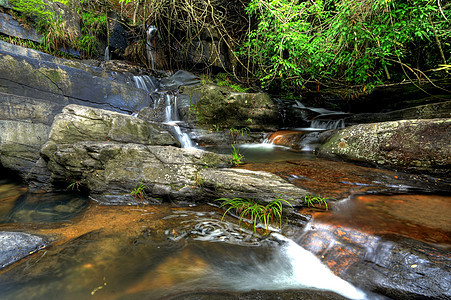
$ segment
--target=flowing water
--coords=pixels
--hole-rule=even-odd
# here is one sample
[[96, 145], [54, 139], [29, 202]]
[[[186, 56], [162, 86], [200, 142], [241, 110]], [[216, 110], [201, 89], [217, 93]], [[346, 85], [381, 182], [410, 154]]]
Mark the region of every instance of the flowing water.
[[[181, 119], [178, 112], [177, 99], [177, 92], [159, 91], [160, 86], [158, 80], [153, 77], [146, 75], [141, 76], [134, 76], [134, 81], [136, 87], [144, 90], [150, 94], [154, 100], [153, 107], [154, 113], [157, 114], [158, 110], [164, 110], [164, 119], [160, 120], [164, 125], [168, 126], [168, 129], [171, 133], [180, 143], [182, 148], [194, 148], [195, 146], [189, 135], [188, 130], [185, 128], [187, 124], [183, 121]], [[157, 115], [155, 119], [159, 119]]]
[[[315, 160], [298, 156], [296, 160], [248, 165], [248, 168], [280, 168], [271, 170], [293, 182], [305, 186], [337, 195], [355, 195], [331, 205], [331, 210], [323, 212], [313, 208], [303, 210], [314, 216], [306, 229], [290, 226], [269, 235], [253, 234], [252, 230], [239, 225], [236, 219], [228, 216], [222, 221], [222, 210], [209, 206], [178, 208], [167, 205], [138, 207], [126, 206], [105, 207], [90, 202], [76, 194], [29, 194], [25, 187], [5, 179], [0, 182], [0, 229], [7, 231], [23, 231], [50, 237], [54, 241], [51, 247], [43, 249], [0, 272], [0, 299], [61, 299], [63, 294], [65, 299], [159, 299], [163, 298], [182, 299], [191, 295], [222, 295], [221, 293], [254, 293], [265, 290], [266, 300], [279, 295], [277, 291], [291, 291], [287, 299], [296, 299], [297, 295], [320, 293], [319, 298], [338, 294], [349, 299], [383, 299], [383, 297], [363, 291], [336, 276], [341, 275], [348, 260], [325, 254], [324, 250], [341, 244], [333, 234], [345, 229], [354, 228], [370, 239], [386, 235], [403, 235], [434, 244], [450, 245], [449, 211], [450, 196], [408, 194], [373, 194], [391, 186], [401, 190], [402, 184], [395, 185], [389, 180], [400, 180], [395, 173], [343, 163]], [[324, 178], [314, 166], [330, 173], [331, 179]], [[276, 148], [281, 151], [289, 152], [288, 156], [300, 153]], [[267, 156], [275, 157], [271, 151]], [[338, 183], [337, 176], [342, 176]]]

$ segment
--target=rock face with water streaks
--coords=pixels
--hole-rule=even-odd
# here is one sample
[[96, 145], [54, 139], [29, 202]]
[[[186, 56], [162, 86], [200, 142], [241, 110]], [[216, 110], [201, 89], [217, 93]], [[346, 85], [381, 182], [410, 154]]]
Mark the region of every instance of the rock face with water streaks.
[[407, 120], [357, 125], [342, 129], [331, 135], [319, 149], [319, 155], [327, 157], [339, 157], [347, 160], [368, 163], [385, 168], [415, 172], [421, 172], [439, 175], [449, 175], [451, 162], [451, 147], [449, 138], [451, 134], [451, 119], [427, 119], [425, 120]]
[[297, 205], [306, 192], [269, 173], [243, 170], [221, 169], [230, 165], [231, 157], [195, 149], [183, 149], [172, 146], [179, 144], [170, 134], [159, 129], [158, 125], [144, 121], [134, 117], [118, 113], [75, 105], [69, 105], [55, 118], [48, 142], [42, 148], [41, 153], [51, 173], [50, 179], [54, 184], [67, 185], [74, 182], [88, 190], [93, 198], [104, 204], [113, 204], [136, 203], [136, 199], [129, 194], [141, 182], [145, 187], [145, 192], [154, 198], [182, 201], [203, 201], [223, 197], [250, 197], [255, 196], [255, 200], [268, 201], [276, 199], [279, 195]]
[[39, 152], [43, 144], [47, 141], [53, 119], [56, 114], [60, 113], [63, 107], [71, 103], [75, 103], [107, 109], [127, 112], [134, 111], [150, 104], [150, 98], [145, 92], [130, 85], [126, 84], [126, 78], [109, 78], [109, 73], [103, 69], [89, 66], [78, 62], [61, 59], [33, 50], [13, 45], [0, 41], [0, 106], [0, 166], [10, 169], [16, 172], [24, 179], [31, 177], [33, 181], [48, 184], [45, 178], [49, 177], [44, 162], [40, 160]]

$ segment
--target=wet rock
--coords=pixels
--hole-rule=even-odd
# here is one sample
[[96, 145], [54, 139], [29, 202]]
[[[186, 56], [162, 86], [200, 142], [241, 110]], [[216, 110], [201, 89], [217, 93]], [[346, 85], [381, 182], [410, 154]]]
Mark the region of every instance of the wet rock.
[[213, 85], [205, 85], [203, 86], [190, 88], [185, 86], [181, 91], [182, 93], [181, 97], [186, 97], [190, 105], [185, 111], [180, 111], [182, 116], [191, 123], [212, 127], [213, 123], [217, 128], [240, 128], [247, 127], [253, 130], [270, 130], [277, 127], [279, 114], [276, 105], [268, 95], [264, 93], [241, 93], [233, 92], [229, 89], [225, 87], [220, 87]]
[[[304, 197], [308, 194], [306, 191], [291, 184], [276, 175], [260, 171], [253, 171], [241, 169], [206, 169], [199, 172], [203, 181], [203, 185], [208, 192], [212, 193], [216, 196], [231, 198], [237, 197], [253, 199], [253, 198], [263, 202], [269, 202], [279, 198], [290, 201], [291, 205], [296, 206], [300, 206], [303, 202]], [[289, 205], [286, 203], [281, 203], [285, 206]]]
[[194, 149], [180, 149], [169, 145], [179, 145], [169, 133], [161, 131], [158, 125], [128, 115], [97, 109], [74, 105], [68, 105], [55, 119], [48, 142], [43, 146], [41, 153], [51, 173], [50, 179], [55, 184], [66, 186], [74, 182], [86, 189], [94, 199], [105, 204], [137, 203], [141, 202], [130, 194], [141, 182], [145, 187], [145, 193], [154, 198], [159, 198], [177, 200], [202, 201], [223, 197], [254, 197], [258, 200], [274, 200], [280, 195], [296, 204], [296, 200], [305, 195], [305, 191], [290, 184], [278, 177], [269, 173], [240, 170], [216, 169], [230, 166], [231, 156]]
[[318, 154], [324, 157], [338, 157], [346, 160], [367, 163], [385, 168], [421, 173], [420, 172], [438, 175], [449, 175], [451, 162], [451, 150], [449, 139], [451, 132], [451, 119], [431, 119], [427, 120], [409, 120], [357, 125], [339, 130], [327, 139], [324, 144], [319, 147]]
[[13, 170], [19, 174], [22, 178], [26, 178], [28, 174], [40, 157], [39, 153], [40, 149], [47, 140], [50, 132], [50, 128], [53, 117], [61, 108], [61, 104], [45, 100], [37, 100], [32, 98], [0, 93], [0, 164], [4, 167]]
[[[0, 50], [0, 67], [3, 71], [0, 75], [0, 91], [6, 93], [39, 99], [50, 100], [56, 103], [63, 103], [65, 102], [101, 108], [128, 113], [137, 112], [142, 108], [148, 106], [151, 102], [150, 97], [144, 91], [118, 81], [113, 81], [108, 78], [97, 76], [98, 74], [93, 75], [87, 70], [94, 70], [95, 68], [86, 67], [82, 69], [71, 67], [70, 63], [62, 64], [58, 60], [52, 61], [37, 59], [35, 55], [31, 56], [24, 56], [30, 52], [23, 51], [18, 54], [7, 51]], [[75, 63], [76, 67], [81, 65]]]
[[[34, 27], [25, 27], [21, 24], [13, 17], [10, 15], [0, 12], [0, 32], [8, 36], [12, 36], [37, 42], [41, 42], [42, 36], [38, 33]], [[1, 2], [0, 5], [1, 7]]]
[[0, 232], [0, 269], [17, 261], [47, 246], [48, 242], [42, 237], [26, 233], [18, 232]]
[[374, 113], [362, 113], [354, 115], [350, 117], [345, 118], [346, 125], [352, 125], [364, 123], [384, 122], [400, 120], [417, 119], [451, 118], [451, 101], [444, 101], [446, 102], [435, 103], [401, 109], [388, 112]]
[[298, 243], [306, 249], [321, 257], [322, 261], [337, 275], [359, 287], [395, 299], [447, 299], [451, 297], [451, 271], [450, 267], [451, 258], [447, 250], [434, 247], [422, 242], [404, 238], [383, 239], [360, 231], [340, 226], [333, 226], [322, 224], [316, 224], [299, 239]]
[[61, 111], [63, 112], [55, 117], [49, 139], [51, 143], [62, 144], [71, 144], [82, 141], [114, 141], [124, 143], [134, 143], [146, 145], [169, 145], [178, 146], [179, 144], [171, 134], [158, 124], [144, 121], [135, 117], [128, 115], [100, 109], [96, 109], [84, 106], [76, 105], [68, 105]]

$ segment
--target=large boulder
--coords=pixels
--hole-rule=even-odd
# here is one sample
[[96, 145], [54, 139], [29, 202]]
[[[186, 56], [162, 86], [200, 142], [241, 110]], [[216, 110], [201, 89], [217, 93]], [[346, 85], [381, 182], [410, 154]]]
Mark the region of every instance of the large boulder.
[[451, 147], [450, 143], [451, 129], [451, 119], [407, 120], [356, 125], [339, 130], [328, 137], [318, 150], [318, 155], [334, 158], [338, 157], [346, 160], [360, 162], [391, 169], [442, 175], [449, 175], [451, 162]]
[[18, 54], [8, 50], [4, 51], [0, 49], [0, 88], [1, 92], [57, 102], [66, 102], [129, 113], [137, 112], [141, 109], [150, 105], [152, 101], [149, 95], [144, 91], [133, 86], [116, 81], [112, 81], [107, 75], [100, 77], [98, 73], [94, 75], [89, 71], [95, 68], [76, 68], [81, 65], [73, 62], [74, 68], [69, 63], [63, 64], [58, 60], [41, 60], [46, 55], [39, 55], [27, 56], [28, 51], [23, 51]]
[[160, 124], [144, 121], [136, 117], [125, 114], [110, 111], [72, 104], [65, 107], [60, 114], [55, 117], [49, 139], [49, 143], [64, 144], [72, 144], [83, 141], [110, 141], [124, 143], [134, 143], [146, 145], [165, 145], [180, 146], [179, 142], [164, 128]]
[[262, 93], [242, 93], [234, 92], [230, 89], [226, 87], [221, 87], [214, 85], [206, 85], [198, 87], [183, 87], [180, 97], [182, 102], [188, 104], [184, 111], [181, 111], [182, 117], [186, 120], [205, 126], [210, 127], [214, 124], [218, 128], [241, 128], [246, 127], [256, 130], [273, 130], [277, 127], [279, 116], [277, 106], [268, 94]]
[[164, 199], [179, 201], [205, 201], [222, 197], [235, 197], [252, 198], [264, 202], [274, 200], [279, 196], [290, 201], [295, 205], [301, 203], [306, 192], [269, 173], [240, 170], [221, 169], [231, 165], [231, 156], [194, 149], [183, 149], [172, 146], [178, 144], [170, 134], [159, 129], [159, 125], [141, 120], [135, 117], [103, 110], [74, 105], [69, 105], [55, 119], [48, 141], [41, 150], [42, 156], [46, 162], [51, 173], [51, 183], [65, 187], [73, 183], [89, 192], [92, 198], [103, 204], [113, 204], [138, 203], [142, 200], [132, 196], [131, 192], [141, 184], [148, 196], [147, 200], [160, 202]]
[[44, 100], [38, 100], [31, 98], [0, 93], [0, 165], [14, 171], [21, 177], [25, 179], [40, 157], [39, 151], [46, 141], [47, 141], [54, 115], [60, 111], [62, 103], [56, 103], [52, 101]]
[[432, 246], [426, 243], [406, 238], [393, 238], [389, 240], [344, 226], [324, 224], [312, 225], [296, 242], [304, 248], [318, 256], [335, 274], [364, 290], [378, 293], [394, 299], [451, 299], [451, 272], [450, 268], [451, 258], [447, 249]]

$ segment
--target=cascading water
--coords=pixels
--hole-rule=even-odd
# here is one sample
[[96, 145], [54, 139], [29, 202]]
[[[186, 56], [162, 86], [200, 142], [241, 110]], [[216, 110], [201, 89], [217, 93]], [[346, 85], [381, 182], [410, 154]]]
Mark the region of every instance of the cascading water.
[[181, 121], [178, 113], [177, 102], [177, 95], [174, 93], [158, 91], [159, 87], [159, 82], [153, 77], [146, 75], [141, 76], [133, 76], [135, 83], [136, 87], [144, 90], [150, 94], [154, 100], [153, 107], [154, 111], [158, 109], [160, 105], [164, 105], [164, 124], [168, 125], [170, 130], [173, 135], [181, 144], [182, 148], [193, 148], [194, 146], [192, 141], [187, 133], [182, 131], [180, 125], [184, 122]]
[[147, 35], [146, 40], [146, 46], [148, 62], [149, 62], [152, 70], [156, 69], [155, 68], [155, 49], [154, 42], [153, 40], [157, 31], [157, 30], [156, 26], [150, 24], [146, 31]]
[[[286, 116], [291, 111], [291, 119], [287, 120], [284, 120], [284, 124], [290, 129], [275, 132], [267, 136], [263, 143], [266, 144], [274, 144], [283, 146], [287, 146], [293, 149], [307, 151], [312, 151], [316, 146], [318, 139], [318, 132], [330, 129], [339, 129], [345, 127], [344, 117], [350, 115], [343, 112], [334, 111], [322, 108], [310, 107], [305, 106], [304, 104], [297, 100], [295, 102], [278, 99], [279, 110], [284, 111], [282, 116]], [[306, 127], [302, 127], [290, 126], [289, 121], [296, 123], [302, 118], [302, 124], [306, 124]]]
[[331, 129], [340, 129], [345, 127], [345, 123], [343, 119], [334, 120], [325, 118], [325, 117], [320, 116], [316, 119], [312, 120], [310, 127], [313, 128], [318, 129], [322, 129], [326, 130]]
[[106, 46], [104, 56], [104, 61], [108, 61], [110, 60], [109, 47], [110, 46]]
[[164, 95], [166, 99], [165, 104], [166, 102], [165, 113], [165, 124], [169, 125], [171, 129], [171, 132], [174, 136], [181, 144], [182, 148], [194, 148], [193, 144], [189, 136], [186, 132], [182, 132], [181, 128], [180, 128], [179, 124], [182, 123], [180, 119], [178, 114], [177, 103], [177, 95], [173, 95], [166, 93]]
[[[222, 221], [213, 213], [195, 213], [187, 211], [180, 211], [169, 217], [179, 220], [179, 227], [168, 229], [165, 233], [171, 241], [190, 243], [194, 243], [190, 240], [205, 242], [222, 243], [223, 247], [234, 253], [228, 260], [226, 256], [219, 263], [215, 255], [203, 257], [208, 264], [215, 267], [208, 270], [208, 283], [219, 281], [222, 287], [239, 292], [246, 292], [256, 290], [318, 289], [332, 291], [350, 299], [367, 299], [366, 294], [332, 273], [315, 255], [303, 248], [290, 239], [278, 233], [272, 233], [268, 236], [264, 237], [259, 236], [235, 224]], [[247, 251], [240, 251], [239, 247], [247, 247]]]

